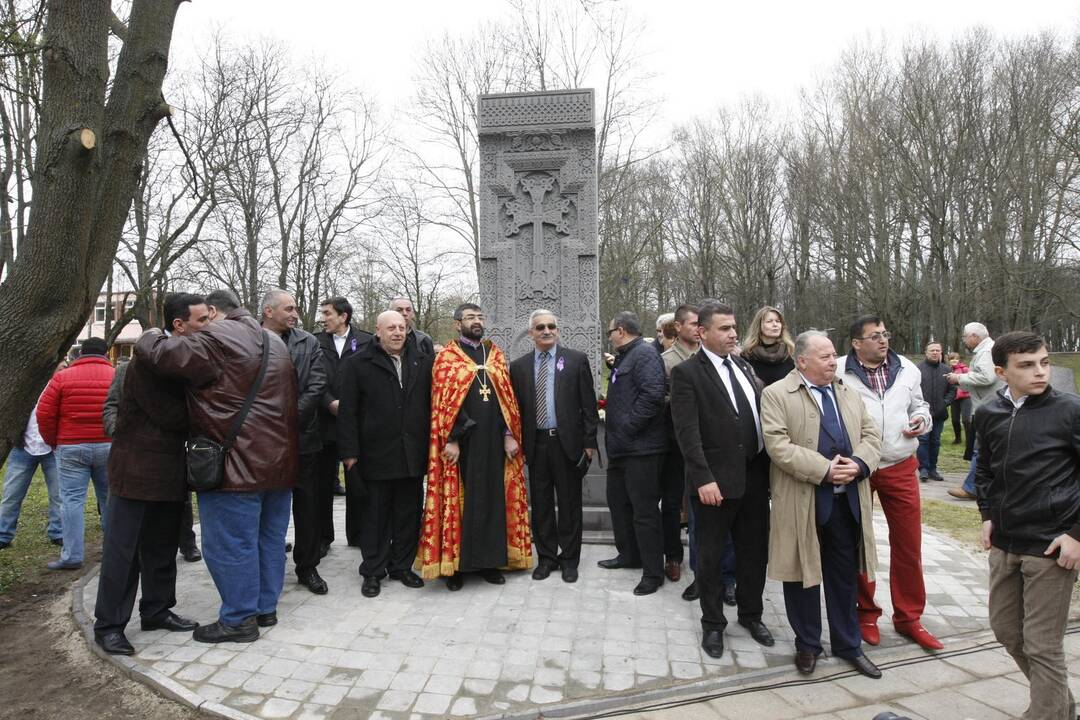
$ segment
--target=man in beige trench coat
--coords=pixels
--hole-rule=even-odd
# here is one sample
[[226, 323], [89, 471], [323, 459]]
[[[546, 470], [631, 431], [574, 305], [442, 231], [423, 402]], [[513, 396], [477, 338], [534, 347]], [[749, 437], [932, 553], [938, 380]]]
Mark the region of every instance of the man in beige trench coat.
[[878, 465], [881, 434], [858, 394], [836, 380], [836, 352], [826, 333], [811, 330], [798, 335], [795, 347], [796, 370], [764, 390], [761, 403], [761, 419], [766, 448], [771, 459], [772, 516], [769, 545], [769, 577], [783, 582], [787, 615], [796, 637], [796, 668], [805, 674], [812, 674], [821, 651], [820, 585], [824, 585], [832, 654], [846, 659], [863, 675], [880, 678], [882, 673], [862, 652], [856, 605], [856, 580], [861, 570], [873, 579], [876, 563], [870, 488], [865, 480]]

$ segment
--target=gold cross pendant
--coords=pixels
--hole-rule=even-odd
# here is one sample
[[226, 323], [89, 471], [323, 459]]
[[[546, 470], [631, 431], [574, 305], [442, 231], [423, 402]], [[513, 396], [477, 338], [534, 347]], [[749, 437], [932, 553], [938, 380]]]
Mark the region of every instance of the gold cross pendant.
[[489, 398], [491, 394], [491, 391], [489, 387], [485, 385], [482, 385], [479, 391], [480, 396], [481, 395], [484, 402], [489, 402]]

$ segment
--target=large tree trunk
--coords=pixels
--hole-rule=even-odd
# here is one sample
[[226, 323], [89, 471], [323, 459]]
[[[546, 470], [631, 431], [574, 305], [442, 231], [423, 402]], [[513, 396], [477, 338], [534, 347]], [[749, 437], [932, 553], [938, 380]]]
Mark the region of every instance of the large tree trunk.
[[42, 99], [32, 205], [26, 246], [20, 251], [0, 291], [0, 367], [4, 367], [5, 381], [0, 384], [0, 458], [5, 457], [13, 440], [21, 434], [27, 417], [55, 366], [84, 325], [111, 266], [136, 189], [149, 138], [166, 109], [161, 94], [177, 6], [176, 0], [135, 0], [108, 99], [108, 38], [112, 14], [108, 0], [49, 0], [46, 20]]

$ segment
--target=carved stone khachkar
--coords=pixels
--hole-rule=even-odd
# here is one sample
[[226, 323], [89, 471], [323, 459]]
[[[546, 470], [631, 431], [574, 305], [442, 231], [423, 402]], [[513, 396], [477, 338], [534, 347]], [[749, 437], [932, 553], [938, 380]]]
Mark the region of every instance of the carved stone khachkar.
[[514, 359], [533, 347], [526, 334], [529, 314], [536, 308], [549, 308], [559, 316], [561, 343], [587, 353], [596, 372], [600, 356], [600, 333], [598, 295], [597, 180], [593, 89], [576, 90], [480, 96], [479, 105], [480, 165], [480, 297], [487, 319], [488, 334]]

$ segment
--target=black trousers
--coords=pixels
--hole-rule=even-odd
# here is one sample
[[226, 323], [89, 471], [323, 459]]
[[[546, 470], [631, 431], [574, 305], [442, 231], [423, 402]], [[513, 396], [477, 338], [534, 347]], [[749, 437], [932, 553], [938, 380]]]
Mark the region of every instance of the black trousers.
[[192, 493], [187, 491], [185, 500], [182, 505], [178, 539], [178, 547], [182, 550], [190, 550], [196, 548], [196, 537], [193, 530], [193, 516]]
[[298, 576], [315, 569], [319, 564], [321, 552], [322, 532], [320, 519], [319, 488], [319, 452], [301, 454], [299, 458], [299, 474], [293, 491], [292, 504], [294, 527], [294, 539], [293, 558]]
[[686, 486], [684, 460], [680, 451], [677, 447], [664, 455], [661, 474], [661, 511], [664, 554], [667, 560], [683, 561], [684, 553], [681, 537], [681, 513]]
[[662, 526], [659, 504], [661, 496], [660, 485], [660, 466], [664, 455], [659, 454], [611, 458], [607, 473], [607, 496], [618, 554], [625, 562], [643, 565], [642, 578], [663, 583], [663, 549]]
[[[856, 606], [859, 544], [861, 540], [861, 529], [846, 500], [833, 502], [833, 509], [827, 521], [818, 527], [823, 581], [832, 652], [834, 656], [850, 659], [862, 655], [862, 642]], [[821, 654], [821, 588], [817, 585], [807, 588], [800, 582], [783, 582], [783, 588], [787, 617], [794, 632], [796, 649]], [[853, 483], [848, 492], [856, 492]]]
[[99, 637], [111, 632], [123, 631], [132, 615], [137, 587], [141, 577], [142, 593], [139, 606], [140, 616], [147, 619], [157, 618], [175, 606], [176, 561], [182, 502], [156, 502], [126, 499], [110, 493], [106, 508], [107, 518], [95, 610], [95, 634]]
[[420, 530], [422, 498], [422, 477], [382, 480], [364, 480], [366, 500], [362, 507], [362, 515], [360, 520], [359, 537], [363, 560], [359, 568], [359, 574], [365, 577], [381, 577], [388, 573], [393, 577], [411, 569], [416, 556]]
[[557, 562], [564, 567], [576, 568], [579, 563], [582, 538], [582, 486], [583, 470], [567, 457], [558, 438], [547, 431], [537, 431], [535, 439], [535, 452], [528, 465], [532, 515], [533, 538], [540, 562]]
[[723, 561], [729, 536], [735, 549], [736, 596], [739, 620], [746, 622], [761, 620], [763, 608], [762, 596], [766, 580], [769, 531], [769, 459], [763, 452], [747, 463], [747, 482], [743, 498], [726, 499], [718, 506], [701, 504], [695, 491], [691, 491], [690, 500], [694, 507], [697, 570], [695, 576], [699, 589], [703, 631], [723, 630], [727, 624], [724, 612], [723, 594], [724, 588]]
[[358, 466], [354, 466], [352, 471], [345, 471], [345, 487], [346, 493], [345, 497], [346, 507], [345, 520], [347, 545], [354, 547], [361, 547], [361, 541], [362, 537], [367, 499], [366, 483], [361, 479]]
[[318, 495], [317, 500], [319, 511], [320, 532], [322, 543], [328, 546], [332, 544], [335, 538], [333, 515], [334, 489], [337, 485], [341, 463], [337, 455], [336, 443], [324, 442], [324, 446], [319, 456], [320, 465], [319, 470]]

